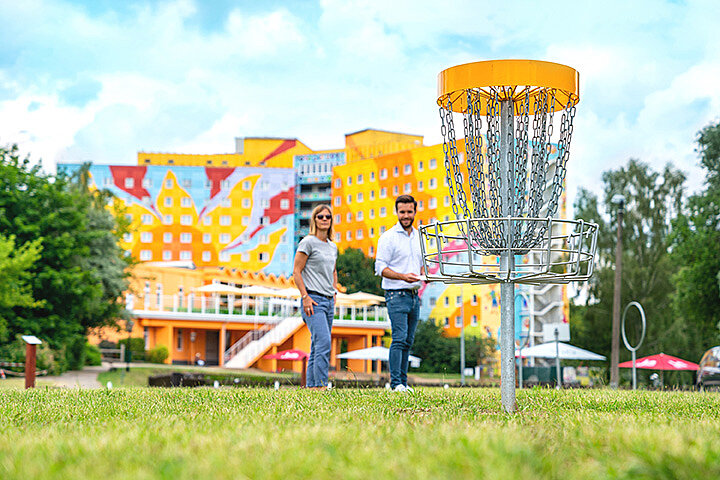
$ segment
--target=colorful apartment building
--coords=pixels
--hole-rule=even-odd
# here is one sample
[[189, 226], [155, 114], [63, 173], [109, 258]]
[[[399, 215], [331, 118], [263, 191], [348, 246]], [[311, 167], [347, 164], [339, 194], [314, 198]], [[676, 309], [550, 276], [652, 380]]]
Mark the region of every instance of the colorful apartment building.
[[[143, 262], [187, 262], [202, 270], [221, 268], [225, 271], [269, 275], [286, 278], [291, 275], [296, 242], [306, 234], [311, 210], [320, 203], [330, 203], [333, 209], [335, 240], [340, 250], [358, 248], [373, 258], [379, 236], [395, 224], [394, 199], [401, 194], [412, 194], [418, 202], [416, 225], [454, 219], [453, 204], [447, 185], [442, 145], [424, 146], [422, 136], [368, 129], [346, 135], [344, 148], [315, 152], [296, 139], [237, 138], [235, 152], [227, 154], [191, 154], [139, 152], [137, 166], [91, 165], [90, 172], [94, 186], [111, 190], [124, 205], [136, 231], [123, 239], [123, 247]], [[467, 334], [484, 335], [497, 339], [499, 328], [499, 287], [495, 285], [466, 286], [429, 283], [421, 291], [421, 316], [443, 325], [448, 336], [457, 336], [463, 326]], [[540, 341], [542, 323], [568, 322], [568, 300], [565, 286], [551, 285], [544, 288], [524, 286], [516, 287], [516, 332], [533, 330], [531, 344]], [[378, 338], [375, 331], [362, 342], [373, 345]], [[236, 339], [231, 332], [222, 345], [227, 348]], [[79, 163], [59, 166], [68, 171], [79, 169]], [[565, 199], [563, 195], [560, 214], [564, 215]], [[146, 319], [146, 326], [157, 323]], [[176, 330], [189, 331], [173, 324]]]

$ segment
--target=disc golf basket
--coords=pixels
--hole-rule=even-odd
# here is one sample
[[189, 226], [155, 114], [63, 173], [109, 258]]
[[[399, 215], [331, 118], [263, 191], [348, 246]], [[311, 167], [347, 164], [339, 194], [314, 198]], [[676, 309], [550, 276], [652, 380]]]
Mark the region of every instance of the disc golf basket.
[[[535, 285], [587, 280], [592, 275], [597, 236], [597, 225], [579, 220], [555, 219], [563, 190], [578, 95], [579, 74], [570, 67], [548, 62], [524, 60], [496, 60], [459, 65], [442, 71], [438, 78], [438, 103], [442, 127], [446, 175], [455, 220], [431, 223], [420, 227], [427, 280], [449, 283], [501, 284], [501, 394], [503, 408], [508, 412], [515, 411], [514, 283]], [[463, 133], [459, 138], [457, 132], [461, 127]]]

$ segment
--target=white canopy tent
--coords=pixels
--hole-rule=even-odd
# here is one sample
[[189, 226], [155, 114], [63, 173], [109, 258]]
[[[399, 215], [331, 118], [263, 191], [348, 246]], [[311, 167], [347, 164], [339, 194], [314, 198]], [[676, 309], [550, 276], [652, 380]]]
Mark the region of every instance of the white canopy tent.
[[224, 284], [216, 283], [202, 286], [195, 289], [195, 292], [202, 293], [216, 293], [230, 295], [239, 295], [243, 294], [242, 289]]
[[556, 342], [545, 343], [522, 349], [522, 353], [519, 349], [516, 349], [515, 356], [520, 357], [521, 352], [523, 357], [550, 358], [555, 358], [559, 352], [559, 359], [576, 360], [606, 360], [606, 357], [559, 341], [556, 352]]
[[[342, 354], [337, 355], [337, 358], [346, 359], [354, 359], [376, 361], [374, 360], [387, 361], [389, 360], [389, 349], [381, 346], [376, 346], [368, 348], [350, 351]], [[410, 365], [415, 368], [420, 366], [421, 358], [409, 354]]]

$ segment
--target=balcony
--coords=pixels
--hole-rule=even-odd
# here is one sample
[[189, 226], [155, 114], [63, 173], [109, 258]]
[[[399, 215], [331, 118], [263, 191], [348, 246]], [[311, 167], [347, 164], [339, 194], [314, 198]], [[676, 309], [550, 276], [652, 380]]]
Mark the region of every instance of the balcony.
[[331, 191], [325, 192], [313, 192], [301, 193], [296, 196], [299, 200], [304, 201], [315, 201], [322, 202], [320, 201], [329, 202], [331, 198]]

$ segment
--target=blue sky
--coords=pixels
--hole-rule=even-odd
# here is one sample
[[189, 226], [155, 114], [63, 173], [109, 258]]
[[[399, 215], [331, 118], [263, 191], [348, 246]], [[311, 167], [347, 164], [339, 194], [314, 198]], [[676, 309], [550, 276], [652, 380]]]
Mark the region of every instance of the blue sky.
[[293, 136], [315, 149], [342, 147], [344, 134], [370, 127], [425, 135], [425, 144], [440, 142], [439, 119], [435, 105], [437, 72], [450, 66], [471, 61], [504, 58], [530, 58], [568, 64], [581, 72], [581, 100], [577, 112], [568, 176], [571, 199], [579, 185], [598, 191], [600, 173], [635, 156], [659, 168], [669, 161], [688, 173], [691, 190], [703, 183], [694, 149], [697, 130], [720, 118], [720, 36], [717, 32], [720, 6], [716, 1], [497, 2], [473, 1], [195, 1], [25, 0], [0, 4], [0, 144], [15, 142], [52, 172], [57, 161], [135, 164], [137, 150], [200, 153], [231, 152], [235, 136]]

